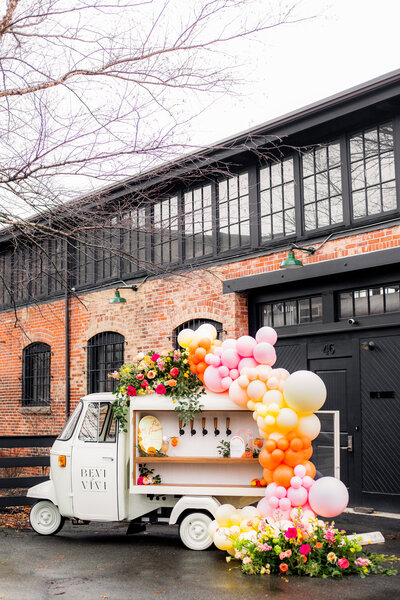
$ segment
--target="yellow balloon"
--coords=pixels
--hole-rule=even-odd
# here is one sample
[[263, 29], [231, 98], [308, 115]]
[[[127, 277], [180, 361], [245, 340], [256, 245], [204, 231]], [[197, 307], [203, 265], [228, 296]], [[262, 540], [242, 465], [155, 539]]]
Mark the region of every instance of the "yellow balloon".
[[188, 348], [193, 339], [194, 333], [195, 332], [191, 329], [183, 329], [178, 335], [178, 336], [177, 340], [180, 346], [184, 348]]
[[230, 524], [231, 528], [234, 526], [238, 526], [242, 520], [243, 518], [241, 511], [234, 511], [230, 516]]
[[234, 506], [229, 504], [224, 504], [219, 506], [216, 511], [215, 518], [218, 523], [220, 527], [230, 527], [230, 517], [236, 510]]
[[257, 403], [256, 410], [257, 414], [261, 417], [265, 417], [268, 413], [269, 411], [267, 406], [262, 403]]
[[215, 545], [218, 549], [226, 551], [233, 547], [233, 541], [228, 537], [230, 533], [228, 528], [221, 528], [215, 533], [213, 541]]

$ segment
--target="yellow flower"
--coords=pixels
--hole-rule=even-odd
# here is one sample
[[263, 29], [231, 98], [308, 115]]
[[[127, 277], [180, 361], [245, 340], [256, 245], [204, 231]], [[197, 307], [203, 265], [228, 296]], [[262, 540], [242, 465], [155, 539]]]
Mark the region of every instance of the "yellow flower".
[[355, 552], [355, 548], [353, 546], [352, 548], [351, 546], [350, 551], [354, 553]]
[[231, 556], [227, 556], [226, 558], [226, 562], [229, 563], [232, 559], [232, 557]]
[[189, 373], [187, 372], [185, 372], [184, 375], [185, 378], [188, 378], [189, 377]]

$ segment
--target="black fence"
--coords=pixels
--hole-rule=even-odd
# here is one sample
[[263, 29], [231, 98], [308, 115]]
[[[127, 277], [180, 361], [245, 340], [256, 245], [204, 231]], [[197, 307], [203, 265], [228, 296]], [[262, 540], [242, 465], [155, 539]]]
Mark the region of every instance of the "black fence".
[[[23, 469], [39, 467], [45, 468], [50, 466], [50, 455], [25, 456], [21, 451], [21, 456], [2, 456], [2, 449], [29, 448], [51, 448], [57, 436], [0, 436], [0, 469], [8, 469], [12, 470], [14, 475], [16, 469]], [[34, 476], [22, 476], [0, 477], [0, 490], [18, 490], [31, 487], [50, 478], [47, 476]], [[0, 491], [0, 507], [21, 506], [31, 505], [36, 499], [26, 497], [26, 495], [2, 495]]]

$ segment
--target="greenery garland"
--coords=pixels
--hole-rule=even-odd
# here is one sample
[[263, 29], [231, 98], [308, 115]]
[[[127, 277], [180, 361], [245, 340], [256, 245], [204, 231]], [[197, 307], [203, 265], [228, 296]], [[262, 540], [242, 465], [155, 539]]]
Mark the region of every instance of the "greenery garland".
[[187, 425], [194, 416], [202, 411], [203, 407], [200, 403], [201, 396], [205, 391], [202, 383], [195, 374], [190, 371], [187, 351], [171, 350], [160, 353], [150, 351], [146, 354], [142, 352], [135, 357], [132, 363], [125, 364], [118, 370], [108, 376], [119, 381], [114, 392], [116, 397], [112, 404], [114, 416], [118, 422], [120, 431], [127, 431], [127, 421], [131, 398], [140, 395], [158, 394], [171, 396], [176, 405], [174, 409], [178, 414], [178, 418], [182, 421], [182, 426]]

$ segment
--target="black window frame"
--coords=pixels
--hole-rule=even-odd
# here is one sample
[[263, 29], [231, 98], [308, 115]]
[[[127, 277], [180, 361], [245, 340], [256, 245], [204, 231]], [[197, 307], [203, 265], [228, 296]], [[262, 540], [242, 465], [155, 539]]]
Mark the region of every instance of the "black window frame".
[[44, 342], [33, 342], [23, 349], [22, 356], [22, 407], [33, 407], [50, 406], [51, 400], [51, 346]]
[[[124, 355], [125, 339], [123, 335], [113, 331], [105, 331], [92, 336], [87, 342], [87, 393], [113, 392], [117, 384], [116, 380], [107, 375], [117, 369], [124, 363]], [[112, 360], [108, 360], [109, 352], [112, 356]], [[100, 377], [96, 377], [99, 373]]]
[[[215, 182], [215, 197], [216, 231], [217, 241], [214, 254], [223, 255], [228, 255], [241, 249], [248, 249], [251, 245], [251, 173], [249, 168], [244, 168], [230, 172], [224, 177], [217, 178]], [[232, 226], [238, 226], [238, 235], [239, 245], [232, 245]], [[221, 230], [227, 230], [228, 247], [224, 248], [222, 243]], [[227, 218], [226, 223], [221, 227], [222, 219], [222, 213], [221, 206], [226, 205], [227, 211]], [[237, 199], [237, 220], [231, 222], [231, 212], [233, 213], [232, 207]], [[241, 193], [241, 180], [245, 175], [247, 178], [247, 193]], [[243, 235], [243, 226], [248, 223], [247, 243], [242, 243]], [[221, 193], [222, 185], [226, 183], [226, 196], [221, 202]], [[234, 180], [237, 196], [232, 196], [230, 188]], [[243, 207], [242, 200], [247, 198], [247, 206]]]

